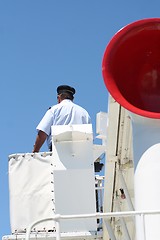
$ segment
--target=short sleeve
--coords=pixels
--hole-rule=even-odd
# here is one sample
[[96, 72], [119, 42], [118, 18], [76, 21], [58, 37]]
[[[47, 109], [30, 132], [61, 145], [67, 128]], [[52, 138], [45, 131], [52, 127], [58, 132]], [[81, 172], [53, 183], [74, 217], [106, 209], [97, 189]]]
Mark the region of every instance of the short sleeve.
[[40, 130], [44, 132], [49, 136], [51, 132], [51, 127], [53, 124], [53, 114], [51, 110], [49, 109], [44, 116], [38, 125], [36, 129], [39, 131]]

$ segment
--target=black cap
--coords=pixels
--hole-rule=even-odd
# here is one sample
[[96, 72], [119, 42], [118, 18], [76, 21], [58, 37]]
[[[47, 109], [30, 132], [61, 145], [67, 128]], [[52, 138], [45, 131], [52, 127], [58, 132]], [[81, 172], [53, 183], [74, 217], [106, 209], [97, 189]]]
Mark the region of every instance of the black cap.
[[62, 93], [67, 92], [72, 93], [70, 94], [74, 95], [76, 91], [75, 90], [73, 87], [66, 85], [61, 85], [57, 87], [57, 93], [58, 95]]

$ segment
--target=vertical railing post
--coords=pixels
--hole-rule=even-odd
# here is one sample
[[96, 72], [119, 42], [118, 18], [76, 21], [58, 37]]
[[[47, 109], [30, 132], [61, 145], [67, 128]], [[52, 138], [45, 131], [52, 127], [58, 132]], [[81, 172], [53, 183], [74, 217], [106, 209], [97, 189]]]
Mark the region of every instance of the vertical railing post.
[[56, 240], [60, 240], [61, 239], [60, 228], [60, 219], [58, 219], [60, 218], [56, 219]]
[[143, 239], [141, 240], [146, 240], [145, 227], [145, 214], [143, 212], [141, 215], [141, 221], [143, 232], [142, 230], [143, 234]]

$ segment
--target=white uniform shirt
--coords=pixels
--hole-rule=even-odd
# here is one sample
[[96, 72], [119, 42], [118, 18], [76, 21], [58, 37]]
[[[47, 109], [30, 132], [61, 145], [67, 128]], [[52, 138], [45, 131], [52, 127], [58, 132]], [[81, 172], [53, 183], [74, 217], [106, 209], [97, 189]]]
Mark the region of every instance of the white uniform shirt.
[[48, 110], [38, 125], [36, 129], [39, 131], [40, 130], [44, 132], [48, 135], [47, 142], [49, 148], [51, 145], [51, 126], [54, 125], [59, 125], [78, 124], [90, 124], [91, 122], [90, 116], [89, 115], [87, 111], [78, 105], [73, 103], [71, 100], [66, 99], [62, 101], [59, 104], [55, 105]]

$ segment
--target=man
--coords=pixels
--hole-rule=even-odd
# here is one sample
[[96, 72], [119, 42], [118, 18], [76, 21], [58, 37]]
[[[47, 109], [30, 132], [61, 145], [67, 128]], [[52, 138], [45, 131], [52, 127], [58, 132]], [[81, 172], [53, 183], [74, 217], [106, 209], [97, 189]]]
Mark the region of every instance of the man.
[[51, 152], [52, 148], [51, 127], [53, 125], [59, 125], [80, 124], [90, 124], [91, 122], [90, 116], [86, 110], [78, 105], [73, 103], [74, 96], [75, 92], [76, 92], [74, 88], [67, 85], [62, 85], [57, 88], [57, 98], [58, 104], [55, 105], [48, 109], [48, 110], [38, 125], [37, 128], [38, 133], [36, 139], [34, 147], [32, 152], [39, 152], [41, 147], [47, 138], [47, 141], [48, 147]]

